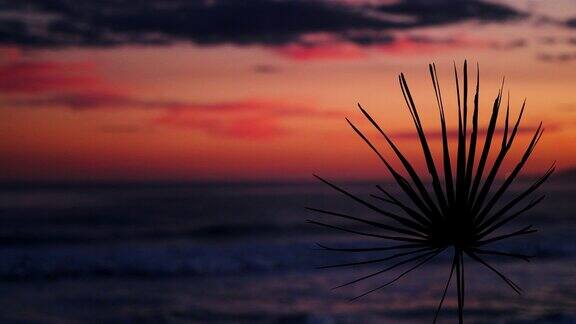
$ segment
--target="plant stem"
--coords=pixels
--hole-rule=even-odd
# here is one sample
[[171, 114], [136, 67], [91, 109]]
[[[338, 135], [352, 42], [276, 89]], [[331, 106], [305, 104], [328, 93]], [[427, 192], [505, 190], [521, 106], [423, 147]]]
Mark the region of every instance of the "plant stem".
[[463, 324], [464, 322], [463, 318], [464, 296], [464, 285], [463, 278], [464, 274], [463, 263], [463, 254], [461, 250], [455, 247], [455, 254], [454, 256], [456, 264], [457, 285], [458, 303], [458, 312], [459, 324]]

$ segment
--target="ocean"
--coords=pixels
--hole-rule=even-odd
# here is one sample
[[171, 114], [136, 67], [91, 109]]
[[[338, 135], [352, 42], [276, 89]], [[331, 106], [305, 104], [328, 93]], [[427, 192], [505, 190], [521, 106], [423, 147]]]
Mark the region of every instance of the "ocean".
[[[316, 243], [339, 247], [380, 246], [387, 243], [379, 239], [362, 237], [308, 224], [307, 219], [327, 221], [357, 229], [368, 229], [357, 224], [312, 213], [304, 208], [309, 206], [354, 213], [378, 220], [378, 216], [342, 195], [318, 183], [5, 183], [0, 186], [0, 313], [0, 323], [431, 323], [449, 272], [451, 252], [447, 251], [392, 285], [352, 302], [349, 299], [401, 273], [397, 270], [354, 285], [332, 290], [337, 285], [383, 268], [382, 264], [317, 270], [320, 265], [358, 261], [378, 255], [355, 254], [320, 250]], [[507, 250], [536, 256], [531, 262], [491, 256], [490, 262], [522, 287], [522, 295], [516, 294], [493, 273], [470, 259], [466, 259], [466, 323], [576, 323], [576, 183], [556, 181], [548, 184], [541, 190], [548, 196], [540, 205], [508, 227], [513, 230], [533, 223], [538, 233], [513, 239], [496, 246]], [[455, 323], [456, 295], [452, 284], [440, 317], [440, 323]], [[367, 198], [375, 192], [374, 183], [356, 182], [343, 184], [346, 188]]]

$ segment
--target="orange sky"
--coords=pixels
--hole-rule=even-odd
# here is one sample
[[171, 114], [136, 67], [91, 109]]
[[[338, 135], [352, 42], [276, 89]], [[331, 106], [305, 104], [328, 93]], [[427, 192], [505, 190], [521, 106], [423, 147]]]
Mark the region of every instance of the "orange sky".
[[[432, 61], [437, 65], [444, 97], [454, 127], [455, 95], [452, 66], [454, 60], [460, 68], [464, 58], [481, 66], [481, 116], [485, 122], [502, 77], [506, 76], [505, 93], [510, 90], [513, 117], [517, 113], [523, 98], [527, 97], [527, 110], [523, 125], [532, 129], [542, 119], [546, 128], [543, 139], [527, 169], [531, 172], [544, 170], [555, 159], [562, 170], [576, 165], [576, 29], [558, 23], [576, 16], [576, 5], [569, 1], [559, 1], [548, 7], [541, 1], [502, 1], [530, 16], [519, 21], [482, 23], [469, 21], [389, 32], [395, 37], [395, 41], [368, 45], [340, 40], [327, 33], [310, 33], [303, 36], [314, 44], [249, 44], [176, 42], [156, 45], [123, 44], [106, 47], [81, 46], [50, 46], [36, 47], [5, 42], [0, 51], [0, 180], [309, 180], [312, 173], [350, 179], [387, 176], [384, 169], [366, 146], [353, 133], [344, 120], [347, 115], [365, 129], [370, 129], [354, 105], [361, 102], [412, 158], [420, 159], [418, 144], [411, 136], [413, 128], [397, 82], [397, 73], [405, 73], [423, 118], [425, 129], [433, 132], [439, 128], [435, 103], [427, 66]], [[526, 144], [528, 133], [523, 133], [516, 145], [518, 150]]]

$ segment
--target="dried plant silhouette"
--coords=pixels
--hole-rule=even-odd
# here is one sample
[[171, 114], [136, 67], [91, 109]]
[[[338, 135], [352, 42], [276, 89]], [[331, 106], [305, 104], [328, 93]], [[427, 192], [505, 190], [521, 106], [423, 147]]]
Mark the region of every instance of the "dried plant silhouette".
[[[436, 322], [452, 279], [455, 273], [459, 323], [463, 323], [463, 313], [465, 301], [465, 279], [464, 256], [478, 262], [494, 273], [515, 292], [520, 293], [520, 287], [484, 259], [485, 256], [499, 256], [529, 260], [530, 256], [487, 248], [490, 244], [537, 232], [530, 226], [502, 234], [496, 234], [498, 230], [535, 206], [544, 199], [543, 195], [526, 202], [528, 197], [550, 177], [555, 168], [554, 164], [531, 185], [506, 202], [504, 196], [532, 154], [543, 133], [542, 123], [537, 127], [519, 160], [501, 181], [496, 181], [499, 171], [517, 136], [525, 106], [525, 99], [513, 126], [510, 122], [510, 106], [508, 101], [502, 126], [497, 127], [502, 101], [503, 82], [494, 101], [483, 141], [479, 138], [481, 134], [478, 123], [479, 107], [479, 71], [477, 66], [476, 82], [471, 114], [471, 131], [468, 123], [469, 119], [468, 68], [465, 60], [461, 88], [457, 70], [454, 66], [458, 111], [458, 127], [455, 152], [451, 154], [443, 101], [435, 65], [428, 65], [438, 108], [441, 132], [442, 165], [434, 160], [424, 128], [404, 74], [400, 74], [398, 78], [402, 92], [415, 127], [430, 178], [431, 185], [427, 187], [424, 180], [393, 141], [366, 110], [359, 104], [359, 109], [391, 149], [405, 171], [405, 175], [395, 169], [363, 132], [350, 121], [346, 119], [354, 131], [379, 158], [410, 202], [404, 202], [380, 186], [376, 186], [381, 194], [371, 196], [377, 200], [395, 207], [395, 212], [380, 207], [316, 175], [318, 179], [357, 203], [389, 219], [388, 223], [381, 223], [353, 215], [315, 208], [307, 208], [312, 211], [368, 225], [378, 230], [377, 234], [311, 220], [307, 222], [325, 227], [358, 235], [393, 241], [396, 245], [368, 248], [337, 248], [319, 245], [324, 250], [355, 253], [370, 252], [395, 253], [364, 261], [322, 266], [326, 268], [354, 266], [395, 261], [380, 270], [340, 285], [336, 288], [348, 286], [403, 266], [408, 268], [390, 280], [352, 299], [354, 300], [388, 286], [428, 262], [446, 249], [451, 248], [454, 252], [448, 278], [434, 316]], [[502, 132], [501, 139], [495, 134]]]

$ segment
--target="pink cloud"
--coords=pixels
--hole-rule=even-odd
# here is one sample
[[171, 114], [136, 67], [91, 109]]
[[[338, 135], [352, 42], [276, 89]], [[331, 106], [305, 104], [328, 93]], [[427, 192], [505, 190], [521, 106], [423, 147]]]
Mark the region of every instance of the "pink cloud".
[[343, 118], [344, 114], [342, 111], [328, 110], [320, 110], [308, 104], [302, 104], [286, 102], [279, 100], [253, 99], [215, 103], [178, 103], [172, 102], [169, 108], [180, 109], [185, 109], [198, 111], [202, 111], [208, 113], [221, 113], [225, 112], [232, 113], [246, 113], [248, 112], [269, 115], [288, 117], [295, 116], [329, 118]]
[[356, 44], [342, 42], [340, 43], [334, 43], [314, 45], [308, 45], [292, 44], [274, 48], [273, 51], [281, 56], [297, 61], [320, 60], [355, 60], [365, 58], [367, 54], [364, 49]]
[[280, 101], [251, 99], [242, 101], [206, 104], [179, 104], [165, 110], [163, 114], [153, 121], [158, 125], [187, 129], [199, 130], [212, 135], [227, 137], [250, 139], [266, 139], [275, 138], [290, 133], [289, 128], [283, 124], [292, 118], [318, 118], [323, 119], [344, 118], [344, 112], [335, 110], [321, 110], [309, 105], [298, 105]]
[[[56, 109], [68, 108], [77, 111], [100, 110], [144, 109], [158, 111], [158, 116], [151, 121], [153, 125], [196, 130], [217, 136], [253, 139], [264, 139], [276, 137], [289, 133], [289, 120], [296, 118], [344, 118], [343, 112], [333, 110], [319, 109], [308, 103], [304, 104], [280, 100], [260, 99], [249, 99], [219, 102], [199, 102], [177, 99], [145, 98], [127, 93], [111, 86], [104, 81], [94, 76], [94, 65], [89, 63], [67, 63], [52, 61], [32, 61], [22, 60], [16, 53], [13, 61], [0, 66], [0, 92], [7, 95], [3, 99], [4, 107], [35, 109], [33, 108]], [[126, 132], [126, 128], [121, 128], [120, 132]], [[113, 132], [119, 131], [114, 127]]]
[[14, 99], [6, 101], [8, 106], [34, 108], [67, 108], [79, 111], [95, 110], [142, 109], [156, 110], [160, 112], [159, 116], [151, 120], [154, 125], [184, 129], [198, 130], [213, 135], [218, 136], [251, 139], [268, 139], [287, 134], [289, 130], [283, 123], [294, 118], [316, 118], [323, 119], [344, 118], [344, 111], [319, 109], [312, 105], [287, 102], [281, 100], [251, 99], [211, 103], [204, 103], [181, 100], [145, 99], [115, 92], [95, 92], [72, 93], [46, 97], [39, 97], [27, 99]]
[[89, 63], [66, 63], [51, 61], [16, 61], [0, 66], [0, 91], [4, 93], [13, 94], [35, 94], [45, 92], [77, 90], [81, 90], [87, 87], [92, 87], [98, 84], [98, 79], [93, 76], [94, 65]]
[[433, 52], [447, 51], [462, 48], [475, 48], [490, 47], [490, 42], [462, 37], [436, 38], [421, 36], [405, 36], [403, 37], [398, 37], [388, 42], [365, 45], [361, 45], [351, 42], [331, 39], [310, 44], [293, 44], [272, 48], [275, 53], [290, 60], [299, 61], [324, 60], [357, 60], [385, 53], [391, 55], [428, 55]]
[[470, 39], [462, 37], [454, 37], [441, 39], [437, 39], [425, 37], [401, 37], [390, 43], [373, 46], [374, 49], [388, 54], [399, 55], [428, 55], [431, 53], [457, 49], [460, 48], [469, 48], [486, 47], [490, 44], [486, 41]]
[[284, 135], [289, 132], [281, 125], [277, 116], [260, 116], [219, 118], [218, 116], [206, 116], [200, 115], [192, 111], [176, 110], [172, 110], [155, 119], [155, 123], [159, 125], [184, 129], [191, 129], [203, 131], [208, 134], [225, 137], [259, 140], [275, 138], [282, 135]]
[[22, 54], [20, 49], [18, 47], [12, 46], [1, 46], [0, 49], [0, 60], [4, 61], [5, 62], [12, 62], [17, 60], [21, 58]]

